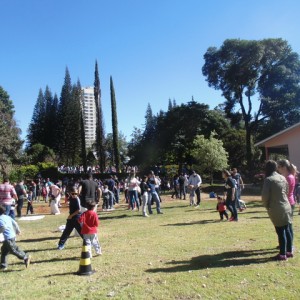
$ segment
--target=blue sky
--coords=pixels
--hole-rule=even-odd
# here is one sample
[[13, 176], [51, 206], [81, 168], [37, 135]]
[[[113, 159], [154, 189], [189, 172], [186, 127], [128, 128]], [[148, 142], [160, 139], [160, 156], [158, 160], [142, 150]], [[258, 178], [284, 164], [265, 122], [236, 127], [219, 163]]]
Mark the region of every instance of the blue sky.
[[255, 0], [249, 1], [239, 0], [181, 0], [25, 0], [0, 0], [0, 31], [1, 35], [0, 58], [0, 84], [9, 94], [14, 103], [16, 112], [15, 116], [24, 138], [29, 124], [40, 87], [44, 91], [47, 84], [53, 93], [60, 94], [67, 65], [74, 84], [79, 78], [82, 86], [94, 85], [94, 60], [98, 61], [102, 93], [102, 100], [106, 133], [111, 132], [111, 118], [109, 76], [113, 77], [117, 103], [119, 129], [129, 139], [134, 127], [142, 128], [147, 105], [149, 102], [155, 115], [160, 109], [167, 111], [168, 99], [175, 99], [177, 104], [189, 102], [193, 96], [196, 101], [208, 104], [213, 108], [224, 101], [220, 92], [209, 88], [202, 74], [203, 56], [209, 46], [220, 47], [225, 39], [232, 38], [249, 39], [282, 38], [287, 40], [294, 51], [300, 53], [300, 41], [299, 37], [300, 25], [300, 0]]

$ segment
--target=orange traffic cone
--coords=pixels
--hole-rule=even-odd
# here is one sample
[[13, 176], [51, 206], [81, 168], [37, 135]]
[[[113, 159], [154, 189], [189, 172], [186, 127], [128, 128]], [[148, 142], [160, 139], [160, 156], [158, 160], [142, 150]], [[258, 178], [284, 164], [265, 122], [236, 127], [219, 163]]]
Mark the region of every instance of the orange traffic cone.
[[77, 275], [90, 275], [94, 273], [96, 271], [92, 270], [91, 263], [89, 248], [86, 243], [84, 239], [83, 242], [83, 243], [81, 256], [79, 269], [77, 273]]

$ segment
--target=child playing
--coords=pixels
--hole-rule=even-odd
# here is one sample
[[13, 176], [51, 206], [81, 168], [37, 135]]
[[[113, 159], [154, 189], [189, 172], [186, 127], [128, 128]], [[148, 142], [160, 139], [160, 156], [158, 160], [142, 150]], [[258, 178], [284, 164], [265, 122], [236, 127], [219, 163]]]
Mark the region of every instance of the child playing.
[[114, 193], [109, 190], [107, 185], [104, 185], [103, 194], [102, 193], [103, 201], [103, 207], [102, 205], [103, 210], [112, 210], [114, 209], [113, 205], [115, 201], [115, 198]]
[[219, 196], [217, 198], [218, 203], [217, 204], [216, 210], [219, 211], [220, 216], [220, 220], [223, 220], [224, 218], [224, 214], [226, 218], [228, 221], [228, 214], [226, 210], [226, 205], [224, 200]]
[[16, 235], [21, 233], [18, 224], [9, 216], [5, 215], [5, 208], [0, 204], [0, 233], [3, 233], [4, 239], [3, 244], [1, 248], [1, 263], [0, 270], [6, 270], [8, 265], [7, 262], [7, 258], [8, 254], [12, 254], [16, 256], [20, 259], [23, 259], [26, 268], [29, 266], [31, 257], [23, 251], [17, 246], [15, 241]]
[[[69, 206], [69, 217], [68, 215], [66, 226], [62, 234], [58, 243], [57, 249], [60, 250], [64, 249], [65, 245], [66, 242], [74, 228], [76, 229], [79, 234], [81, 230], [81, 227], [79, 223], [78, 224], [78, 220], [81, 214], [80, 212], [81, 208], [80, 203], [80, 199], [79, 199], [77, 190], [74, 186], [70, 191]], [[81, 233], [80, 236], [82, 237]]]
[[90, 255], [91, 258], [92, 256], [92, 251], [91, 246], [93, 246], [97, 254], [98, 255], [102, 255], [101, 247], [98, 238], [98, 234], [97, 236], [99, 222], [97, 213], [95, 212], [96, 202], [94, 201], [87, 201], [87, 208], [88, 210], [81, 215], [78, 221], [81, 225], [82, 226], [81, 231], [81, 233], [85, 242], [89, 249]]
[[27, 213], [26, 213], [28, 216], [30, 210], [31, 214], [33, 214], [34, 213], [33, 208], [33, 191], [29, 191], [27, 198]]

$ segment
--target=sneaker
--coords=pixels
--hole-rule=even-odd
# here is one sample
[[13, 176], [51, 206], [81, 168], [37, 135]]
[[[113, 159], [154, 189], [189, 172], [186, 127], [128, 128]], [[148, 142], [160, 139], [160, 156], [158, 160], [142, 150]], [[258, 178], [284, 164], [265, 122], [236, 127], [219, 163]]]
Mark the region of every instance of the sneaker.
[[25, 266], [27, 269], [29, 267], [31, 260], [31, 256], [27, 256], [24, 260]]
[[7, 269], [7, 267], [3, 266], [1, 266], [0, 269], [0, 271], [6, 271]]
[[145, 217], [149, 217], [149, 215], [147, 214], [142, 215]]
[[281, 255], [280, 254], [276, 255], [274, 258], [273, 256], [273, 260], [280, 261], [286, 261], [287, 260], [287, 256], [285, 255]]
[[160, 211], [161, 212], [156, 213], [159, 214], [164, 214], [164, 213]]
[[199, 205], [195, 205], [195, 208], [199, 208], [201, 206]]
[[64, 249], [64, 245], [58, 245], [57, 248], [59, 250], [63, 250]]
[[236, 218], [233, 217], [229, 218], [229, 220], [230, 222], [236, 220], [234, 219]]
[[287, 258], [293, 258], [294, 256], [292, 252], [287, 252], [286, 255]]

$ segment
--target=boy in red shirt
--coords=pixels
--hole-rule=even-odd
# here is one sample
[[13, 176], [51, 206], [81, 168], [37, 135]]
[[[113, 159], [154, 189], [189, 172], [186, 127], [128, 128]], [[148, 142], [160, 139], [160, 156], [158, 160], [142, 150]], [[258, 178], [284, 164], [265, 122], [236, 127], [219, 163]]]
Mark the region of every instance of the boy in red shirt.
[[90, 257], [92, 257], [92, 251], [91, 246], [93, 246], [97, 254], [98, 255], [102, 255], [101, 246], [98, 239], [98, 227], [99, 223], [98, 216], [95, 210], [96, 205], [96, 201], [88, 201], [86, 204], [88, 210], [83, 213], [80, 217], [78, 221], [81, 225], [81, 233], [86, 244], [89, 247]]

